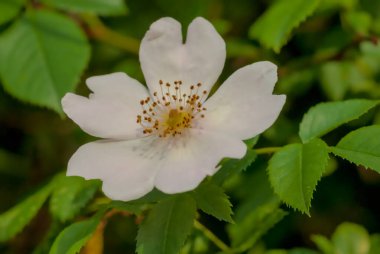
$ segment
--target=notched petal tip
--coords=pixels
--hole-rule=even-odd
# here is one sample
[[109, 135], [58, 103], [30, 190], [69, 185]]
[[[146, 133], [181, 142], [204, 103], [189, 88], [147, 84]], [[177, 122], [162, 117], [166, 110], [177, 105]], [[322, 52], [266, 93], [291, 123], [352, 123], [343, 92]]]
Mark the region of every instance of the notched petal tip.
[[196, 37], [199, 37], [208, 38], [208, 40], [212, 39], [213, 44], [217, 43], [224, 46], [225, 49], [225, 43], [223, 39], [215, 28], [211, 22], [202, 17], [197, 17], [189, 24], [187, 37], [191, 37], [192, 33], [194, 33]]
[[71, 107], [75, 107], [76, 103], [77, 105], [78, 100], [83, 100], [85, 97], [77, 95], [73, 93], [66, 93], [62, 99], [61, 98], [61, 103], [64, 113], [70, 117], [71, 110], [74, 109]]
[[129, 78], [128, 75], [123, 72], [116, 72], [114, 73], [102, 75], [93, 76], [86, 79], [86, 84], [89, 89], [94, 92], [95, 92], [97, 86], [102, 85], [113, 83], [123, 83]]
[[260, 75], [271, 75], [276, 77], [275, 83], [276, 81], [277, 83], [277, 78], [278, 74], [277, 72], [278, 68], [277, 65], [269, 61], [259, 61], [261, 62], [257, 62], [250, 65], [253, 67], [257, 67], [255, 69], [256, 71], [260, 71], [263, 73]]
[[148, 41], [152, 41], [164, 36], [169, 32], [181, 29], [181, 24], [176, 20], [172, 18], [168, 17], [165, 17], [158, 20], [151, 25], [149, 29], [146, 33], [144, 39], [144, 40]]
[[112, 73], [101, 75], [92, 76], [86, 79], [86, 83], [92, 83], [96, 80], [100, 79], [113, 78], [123, 78], [127, 77], [127, 74], [123, 72], [116, 72]]
[[277, 95], [275, 94], [274, 96], [278, 97], [279, 102], [281, 102], [278, 104], [282, 105], [280, 107], [280, 112], [282, 111], [283, 107], [284, 106], [286, 102], [286, 97], [288, 97], [284, 94]]
[[267, 66], [268, 69], [272, 69], [277, 70], [277, 65], [272, 62], [268, 61], [260, 61], [253, 64], [260, 64], [264, 66], [264, 65]]
[[195, 18], [194, 18], [190, 24], [198, 24], [196, 23], [201, 24], [210, 25], [212, 26], [211, 22], [210, 22], [204, 18], [200, 16]]
[[73, 93], [67, 93], [62, 97], [61, 102], [62, 107], [65, 107], [65, 104], [66, 106], [69, 101], [72, 94], [73, 96]]

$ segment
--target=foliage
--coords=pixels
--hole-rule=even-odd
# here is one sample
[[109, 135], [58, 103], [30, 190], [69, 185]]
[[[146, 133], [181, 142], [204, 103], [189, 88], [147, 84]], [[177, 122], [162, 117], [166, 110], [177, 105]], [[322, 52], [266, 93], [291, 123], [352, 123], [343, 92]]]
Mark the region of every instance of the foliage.
[[77, 254], [90, 238], [96, 229], [100, 222], [101, 218], [105, 211], [101, 210], [92, 218], [88, 220], [77, 222], [72, 224], [63, 230], [58, 236], [52, 245], [49, 254]]
[[268, 170], [269, 178], [275, 192], [281, 199], [289, 205], [303, 212], [308, 213], [311, 203], [312, 195], [318, 182], [320, 179], [327, 165], [328, 155], [327, 146], [322, 140], [317, 139], [305, 144], [293, 144], [284, 147], [273, 156], [269, 162]]
[[333, 153], [358, 165], [361, 165], [374, 170], [380, 173], [380, 140], [376, 138], [380, 136], [380, 126], [376, 125], [365, 127], [356, 130], [351, 132], [343, 138], [339, 142], [336, 147], [332, 147], [331, 149]]
[[232, 214], [231, 204], [228, 197], [224, 192], [223, 189], [216, 185], [211, 183], [204, 183], [199, 186], [193, 193], [194, 198], [199, 209], [208, 214], [220, 220], [223, 220], [227, 222], [233, 223]]
[[319, 0], [304, 1], [300, 0], [296, 0], [286, 1], [282, 0], [274, 4], [254, 23], [249, 32], [252, 38], [256, 38], [265, 46], [279, 52], [281, 48], [287, 41], [292, 30], [296, 27], [316, 10], [319, 4]]
[[[319, 137], [331, 131], [341, 125], [359, 117], [378, 104], [378, 101], [360, 100], [350, 100], [339, 102], [332, 102], [319, 104], [312, 108], [305, 114], [303, 119], [300, 125], [300, 130], [299, 134], [303, 142], [307, 142], [314, 138]], [[332, 116], [331, 113], [335, 113]]]
[[76, 12], [83, 13], [81, 12], [89, 13], [93, 13], [106, 16], [111, 15], [121, 15], [126, 14], [127, 9], [126, 6], [122, 0], [98, 0], [94, 1], [86, 0], [68, 0], [64, 1], [54, 0], [43, 0], [42, 2], [48, 5], [54, 6], [59, 9]]
[[62, 221], [66, 221], [73, 218], [92, 198], [99, 187], [99, 182], [94, 180], [86, 181], [82, 178], [78, 177], [60, 177], [56, 181], [55, 185], [50, 202], [50, 210], [53, 216]]
[[[0, 253], [126, 253], [154, 254], [193, 253], [312, 254], [380, 254], [380, 213], [377, 206], [380, 183], [380, 42], [380, 3], [370, 0], [295, 0], [247, 1], [200, 0], [192, 1], [156, 0], [127, 1], [114, 0], [0, 0], [0, 163]], [[218, 172], [191, 191], [170, 196], [155, 189], [144, 197], [130, 202], [111, 201], [100, 192], [101, 181], [65, 176], [61, 171], [66, 167], [69, 156], [80, 145], [89, 140], [71, 121], [63, 118], [61, 99], [68, 91], [88, 95], [84, 80], [91, 76], [121, 71], [145, 83], [138, 61], [139, 41], [152, 22], [163, 16], [172, 16], [181, 22], [184, 29], [197, 15], [209, 19], [227, 42], [227, 62], [220, 81], [238, 68], [256, 61], [268, 60], [278, 64], [278, 82], [274, 93], [287, 95], [287, 103], [277, 122], [261, 136], [246, 141], [247, 152], [241, 160], [225, 158], [220, 162]]]
[[[90, 51], [87, 41], [83, 33], [72, 20], [59, 14], [46, 11], [29, 11], [2, 36], [0, 43], [1, 47], [0, 53], [2, 60], [0, 67], [0, 72], [3, 79], [4, 88], [11, 94], [22, 100], [39, 105], [48, 107], [61, 113], [60, 102], [61, 97], [67, 92], [73, 90], [77, 82], [89, 59]], [[29, 64], [31, 59], [33, 59], [33, 65]]]
[[370, 237], [366, 229], [359, 225], [351, 223], [344, 223], [339, 225], [332, 236], [331, 241], [325, 237], [320, 235], [313, 235], [312, 239], [316, 244], [321, 251], [325, 254], [334, 253], [355, 253], [360, 254], [371, 253], [368, 251], [379, 250], [377, 245], [371, 244]]
[[9, 239], [21, 231], [30, 221], [34, 217], [45, 201], [50, 193], [53, 186], [49, 185], [47, 186], [18, 204], [11, 209], [4, 213], [0, 215], [0, 227], [1, 231], [0, 236], [0, 241], [5, 241]]
[[184, 195], [180, 195], [169, 198], [160, 202], [153, 208], [148, 217], [141, 225], [139, 231], [137, 238], [137, 249], [138, 253], [168, 253], [166, 254], [178, 253], [188, 235], [190, 234], [196, 213], [196, 205], [194, 199], [185, 193]]

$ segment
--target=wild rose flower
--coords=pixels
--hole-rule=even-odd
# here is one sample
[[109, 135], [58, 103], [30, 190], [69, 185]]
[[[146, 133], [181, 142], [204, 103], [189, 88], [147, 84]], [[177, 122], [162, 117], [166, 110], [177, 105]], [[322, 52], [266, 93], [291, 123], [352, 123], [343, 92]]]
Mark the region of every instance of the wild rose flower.
[[86, 84], [92, 92], [88, 98], [69, 93], [64, 96], [62, 103], [64, 112], [87, 133], [104, 139], [83, 145], [77, 150], [68, 163], [67, 175], [81, 176], [87, 179], [102, 179], [104, 193], [112, 199], [129, 201], [144, 196], [155, 187], [166, 193], [177, 193], [192, 190], [207, 176], [213, 175], [218, 169], [217, 165], [223, 157], [242, 158], [246, 152], [246, 146], [243, 140], [256, 136], [271, 126], [278, 116], [285, 102], [285, 96], [271, 94], [277, 79], [276, 66], [269, 62], [259, 62], [243, 67], [230, 76], [215, 93], [212, 97], [208, 98], [210, 90], [223, 69], [226, 56], [225, 43], [210, 23], [202, 18], [197, 18], [189, 25], [185, 44], [183, 41], [180, 24], [172, 18], [163, 18], [152, 24], [142, 41], [139, 54], [141, 65], [146, 81], [148, 89], [122, 72], [88, 78]]

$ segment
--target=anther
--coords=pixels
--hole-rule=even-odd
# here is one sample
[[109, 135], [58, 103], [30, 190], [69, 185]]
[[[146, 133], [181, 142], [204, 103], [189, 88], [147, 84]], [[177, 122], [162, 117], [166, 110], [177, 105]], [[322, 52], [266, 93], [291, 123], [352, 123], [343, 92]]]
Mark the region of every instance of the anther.
[[[203, 107], [202, 108], [203, 96], [208, 93], [206, 90], [202, 91], [198, 88], [202, 86], [202, 83], [196, 83], [190, 86], [188, 94], [182, 92], [181, 90], [182, 80], [173, 80], [172, 83], [159, 80], [161, 95], [158, 94], [159, 91], [155, 91], [152, 97], [148, 97], [140, 101], [142, 108], [142, 115], [137, 115], [136, 122], [142, 126], [144, 135], [153, 133], [160, 137], [167, 137], [180, 135], [184, 132], [182, 130], [186, 128], [192, 128], [192, 124], [193, 120], [199, 117], [204, 118], [206, 115], [199, 113], [207, 109]], [[166, 88], [164, 92], [163, 88], [164, 84]], [[174, 87], [173, 91], [170, 87]], [[159, 121], [165, 121], [162, 123]]]

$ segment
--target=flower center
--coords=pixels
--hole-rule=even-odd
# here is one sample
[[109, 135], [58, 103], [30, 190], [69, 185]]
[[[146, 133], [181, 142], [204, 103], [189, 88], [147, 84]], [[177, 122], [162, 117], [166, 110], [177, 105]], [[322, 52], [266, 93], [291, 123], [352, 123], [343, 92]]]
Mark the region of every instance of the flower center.
[[160, 137], [176, 136], [182, 134], [185, 129], [192, 128], [197, 120], [206, 116], [201, 112], [207, 110], [202, 105], [203, 99], [207, 94], [207, 90], [200, 91], [202, 84], [192, 85], [188, 94], [182, 92], [182, 81], [174, 81], [174, 85], [167, 83], [164, 86], [164, 82], [160, 79], [159, 83], [160, 87], [160, 92], [154, 91], [153, 97], [148, 97], [140, 101], [142, 108], [142, 114], [137, 116], [137, 123], [143, 127], [143, 134], [154, 134]]
[[188, 122], [189, 124], [191, 120], [191, 116], [189, 113], [181, 111], [177, 109], [171, 109], [166, 120], [166, 125], [170, 128], [176, 128], [185, 127]]

